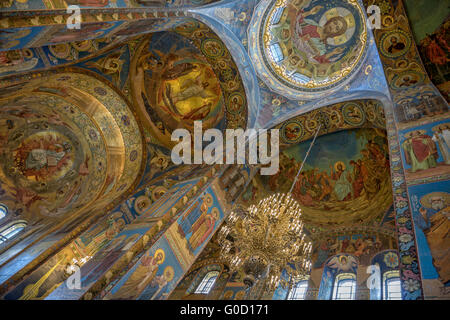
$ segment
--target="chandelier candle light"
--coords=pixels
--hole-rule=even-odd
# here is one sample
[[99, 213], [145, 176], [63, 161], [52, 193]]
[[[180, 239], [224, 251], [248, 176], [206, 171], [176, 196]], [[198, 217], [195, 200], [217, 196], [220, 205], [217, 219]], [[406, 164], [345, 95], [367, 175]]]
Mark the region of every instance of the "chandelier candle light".
[[263, 199], [256, 205], [252, 205], [246, 210], [239, 208], [229, 214], [224, 225], [219, 232], [219, 242], [221, 246], [221, 255], [230, 267], [231, 271], [237, 271], [242, 268], [245, 273], [244, 283], [250, 288], [254, 286], [255, 282], [264, 279], [265, 290], [275, 290], [280, 283], [281, 275], [284, 270], [291, 279], [303, 277], [309, 274], [311, 269], [311, 261], [312, 243], [308, 241], [303, 229], [304, 224], [301, 218], [302, 213], [299, 203], [292, 197], [292, 192], [308, 156], [320, 130], [320, 124], [312, 141], [290, 189], [288, 193], [277, 193]]

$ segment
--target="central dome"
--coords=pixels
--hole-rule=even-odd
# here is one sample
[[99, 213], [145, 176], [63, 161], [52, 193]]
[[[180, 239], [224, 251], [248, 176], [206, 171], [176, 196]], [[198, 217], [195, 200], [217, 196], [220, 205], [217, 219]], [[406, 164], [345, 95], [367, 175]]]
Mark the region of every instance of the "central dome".
[[[367, 33], [363, 9], [357, 1], [349, 0], [317, 1], [307, 0], [279, 0], [277, 1], [263, 1], [266, 5], [260, 13], [258, 28], [258, 53], [264, 69], [261, 73], [273, 77], [278, 83], [274, 87], [281, 86], [302, 93], [313, 93], [322, 92], [335, 87], [348, 80], [361, 64], [367, 47]], [[275, 84], [268, 84], [272, 88]]]

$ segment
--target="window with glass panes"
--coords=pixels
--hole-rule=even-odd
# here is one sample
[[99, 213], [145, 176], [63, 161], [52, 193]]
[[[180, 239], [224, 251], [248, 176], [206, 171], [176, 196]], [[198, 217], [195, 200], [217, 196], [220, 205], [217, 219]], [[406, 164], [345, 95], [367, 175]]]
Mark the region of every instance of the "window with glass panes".
[[356, 278], [354, 274], [341, 274], [336, 277], [334, 286], [332, 300], [354, 300], [356, 295]]
[[195, 292], [197, 294], [208, 294], [212, 288], [220, 272], [216, 271], [211, 271], [206, 274], [197, 288]]
[[308, 281], [306, 280], [300, 280], [302, 281], [298, 281], [292, 288], [289, 293], [287, 300], [304, 300], [305, 298], [308, 286]]
[[393, 270], [391, 271], [385, 272], [383, 275], [384, 288], [383, 299], [386, 300], [402, 300], [401, 291], [401, 285], [399, 271], [397, 270]]

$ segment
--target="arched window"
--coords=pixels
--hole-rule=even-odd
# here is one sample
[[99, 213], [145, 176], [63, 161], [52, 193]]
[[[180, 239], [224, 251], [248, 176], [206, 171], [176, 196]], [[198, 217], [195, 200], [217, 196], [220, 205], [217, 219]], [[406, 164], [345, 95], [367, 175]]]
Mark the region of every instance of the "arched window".
[[334, 285], [332, 299], [335, 300], [354, 300], [356, 291], [356, 276], [352, 273], [342, 273], [336, 276]]
[[371, 265], [376, 267], [372, 275], [374, 282], [370, 291], [370, 300], [402, 300], [402, 290], [400, 280], [400, 274], [398, 269], [399, 263], [399, 258], [396, 250], [386, 250], [376, 254], [371, 260]]
[[[354, 299], [356, 295], [356, 276], [359, 263], [356, 256], [348, 254], [338, 254], [329, 258], [325, 261], [320, 284], [319, 291], [317, 296], [318, 300], [337, 300]], [[352, 280], [350, 281], [344, 281], [346, 280]]]
[[7, 215], [8, 211], [8, 207], [7, 209], [6, 205], [0, 203], [0, 220], [4, 218]]
[[308, 286], [308, 280], [300, 280], [293, 286], [288, 295], [287, 300], [304, 300], [305, 298]]
[[16, 235], [26, 227], [27, 223], [24, 221], [16, 221], [11, 224], [8, 225], [1, 229], [0, 230], [0, 244], [7, 241], [9, 239], [10, 239]]
[[284, 8], [278, 8], [273, 15], [272, 18], [271, 24], [277, 24], [279, 23], [283, 12], [284, 12]]
[[216, 271], [209, 271], [204, 277], [199, 285], [195, 291], [196, 294], [208, 294], [212, 288], [220, 272]]
[[384, 291], [383, 296], [384, 300], [402, 300], [400, 279], [398, 270], [394, 270], [394, 271], [385, 272], [383, 275]]
[[277, 62], [279, 62], [283, 60], [284, 58], [284, 56], [281, 49], [280, 45], [277, 43], [270, 45], [270, 49], [272, 54], [273, 59]]

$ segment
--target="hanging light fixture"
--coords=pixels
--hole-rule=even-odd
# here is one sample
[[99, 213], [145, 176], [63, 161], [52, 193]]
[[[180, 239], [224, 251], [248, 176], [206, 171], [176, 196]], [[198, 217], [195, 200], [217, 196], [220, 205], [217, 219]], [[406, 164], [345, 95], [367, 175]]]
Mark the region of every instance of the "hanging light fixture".
[[286, 271], [290, 277], [297, 278], [309, 274], [311, 269], [311, 260], [312, 244], [308, 239], [304, 231], [304, 224], [301, 218], [302, 213], [299, 203], [292, 197], [292, 191], [297, 181], [302, 169], [320, 130], [320, 124], [312, 142], [294, 180], [289, 192], [273, 194], [263, 199], [256, 205], [252, 205], [246, 210], [240, 208], [230, 213], [218, 235], [221, 246], [221, 255], [233, 272], [242, 268], [246, 275], [243, 281], [248, 287], [252, 287], [257, 280], [264, 279], [266, 289], [273, 290], [279, 285], [282, 271]]

